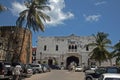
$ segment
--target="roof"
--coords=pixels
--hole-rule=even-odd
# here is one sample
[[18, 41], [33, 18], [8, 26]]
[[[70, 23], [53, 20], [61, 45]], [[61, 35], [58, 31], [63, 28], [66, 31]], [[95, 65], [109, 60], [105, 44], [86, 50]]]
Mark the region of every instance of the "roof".
[[116, 73], [104, 73], [103, 76], [108, 78], [112, 78], [110, 77], [115, 78], [120, 78], [120, 74]]
[[36, 51], [38, 49], [36, 48], [32, 48], [32, 51]]

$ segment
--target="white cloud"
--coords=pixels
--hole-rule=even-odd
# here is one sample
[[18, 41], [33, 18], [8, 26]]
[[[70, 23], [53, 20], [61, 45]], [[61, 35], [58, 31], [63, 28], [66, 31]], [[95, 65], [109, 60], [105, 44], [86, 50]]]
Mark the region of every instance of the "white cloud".
[[102, 1], [100, 2], [96, 2], [95, 4], [96, 6], [104, 4], [106, 4], [106, 1]]
[[11, 10], [13, 14], [13, 15], [18, 16], [20, 12], [26, 9], [27, 9], [25, 5], [18, 2], [14, 2], [13, 1]]
[[64, 22], [63, 21], [71, 18], [75, 16], [70, 12], [63, 12], [64, 7], [65, 9], [65, 4], [64, 0], [49, 0], [50, 5], [49, 6], [51, 7], [51, 11], [45, 13], [49, 14], [50, 18], [51, 16], [51, 21], [46, 23], [50, 24], [48, 25], [52, 25], [55, 26], [59, 24], [63, 24]]
[[[74, 17], [74, 14], [70, 12], [64, 12], [63, 9], [65, 8], [65, 4], [64, 0], [49, 0], [49, 4], [50, 2], [49, 6], [51, 7], [51, 11], [45, 11], [47, 15], [48, 14], [51, 18], [51, 21], [46, 23], [48, 24], [46, 25], [50, 25], [55, 26], [60, 24], [64, 24], [64, 20], [66, 20]], [[22, 11], [26, 9], [26, 7], [24, 6], [25, 5], [17, 2], [13, 2], [12, 5], [12, 9], [11, 10], [13, 14], [18, 16], [18, 14]]]
[[101, 16], [102, 15], [96, 14], [98, 15], [88, 15], [88, 16], [84, 14], [85, 15], [83, 15], [86, 21], [91, 22], [95, 22], [99, 21], [99, 20]]

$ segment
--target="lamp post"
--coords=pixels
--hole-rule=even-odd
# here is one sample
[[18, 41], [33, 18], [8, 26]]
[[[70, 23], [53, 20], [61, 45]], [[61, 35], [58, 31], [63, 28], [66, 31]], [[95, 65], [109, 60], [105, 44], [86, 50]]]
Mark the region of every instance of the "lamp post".
[[40, 62], [42, 62], [42, 52], [40, 52]]

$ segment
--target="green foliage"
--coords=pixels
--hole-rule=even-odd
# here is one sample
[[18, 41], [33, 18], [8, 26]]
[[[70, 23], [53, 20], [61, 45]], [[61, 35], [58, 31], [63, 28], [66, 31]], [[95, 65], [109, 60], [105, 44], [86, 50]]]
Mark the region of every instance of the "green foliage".
[[47, 21], [45, 20], [50, 21], [50, 17], [44, 13], [43, 14], [43, 10], [47, 10], [46, 9], [50, 10], [50, 7], [48, 6], [46, 6], [47, 1], [46, 3], [47, 0], [28, 0], [25, 2], [25, 7], [26, 5], [27, 9], [23, 11], [18, 15], [20, 15], [17, 20], [16, 23], [17, 26], [22, 27], [26, 22], [26, 28], [29, 29], [33, 29], [33, 31], [39, 31], [39, 29], [42, 31], [44, 31], [44, 25], [42, 21], [42, 20]]
[[19, 27], [23, 27], [25, 24], [25, 28], [23, 37], [22, 44], [19, 56], [20, 57], [22, 53], [23, 46], [26, 30], [27, 29], [31, 30], [29, 29], [31, 29], [36, 32], [37, 31], [42, 30], [40, 31], [44, 31], [44, 25], [42, 21], [42, 20], [47, 21], [45, 20], [50, 21], [50, 17], [44, 13], [43, 14], [43, 10], [47, 10], [46, 9], [50, 10], [50, 7], [48, 6], [46, 6], [47, 0], [26, 0], [25, 2], [25, 6], [28, 8], [20, 13], [19, 12], [19, 16], [16, 22], [16, 26]]
[[112, 43], [111, 42], [109, 39], [107, 39], [108, 36], [109, 35], [103, 32], [99, 32], [95, 35], [92, 36], [95, 38], [95, 42], [93, 43], [89, 43], [88, 46], [92, 46], [95, 47], [90, 54], [89, 54], [91, 59], [94, 59], [99, 62], [99, 65], [102, 63], [100, 62], [107, 61], [107, 59], [111, 59], [109, 58], [110, 54], [106, 48], [109, 46], [107, 45]]
[[114, 49], [113, 53], [115, 53], [115, 57], [116, 56], [120, 57], [120, 40], [118, 43], [114, 45]]

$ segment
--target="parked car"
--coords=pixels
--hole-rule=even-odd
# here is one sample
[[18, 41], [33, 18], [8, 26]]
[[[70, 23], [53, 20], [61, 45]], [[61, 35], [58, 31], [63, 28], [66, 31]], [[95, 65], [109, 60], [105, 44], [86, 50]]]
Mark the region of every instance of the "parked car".
[[120, 80], [120, 74], [112, 73], [113, 74], [109, 73], [104, 73], [106, 74], [102, 74], [99, 78], [98, 80]]
[[33, 74], [33, 70], [31, 66], [27, 64], [24, 64], [23, 69], [23, 75], [21, 76], [27, 77], [31, 77]]
[[50, 68], [53, 69], [60, 70], [61, 69], [60, 66], [56, 65], [50, 65]]
[[119, 68], [114, 66], [115, 67], [100, 67], [97, 69], [95, 70], [93, 70], [90, 72], [91, 71], [87, 72], [86, 70], [85, 75], [85, 80], [92, 80], [97, 79], [104, 73], [120, 73], [120, 69]]
[[42, 65], [40, 64], [28, 64], [32, 67], [34, 75], [36, 73], [42, 73], [43, 72], [42, 67]]
[[83, 71], [83, 68], [81, 66], [77, 66], [76, 68], [75, 66], [75, 72], [79, 72]]
[[96, 65], [91, 65], [90, 68], [90, 70], [94, 70], [98, 68], [97, 67]]
[[7, 73], [6, 75], [11, 76], [12, 74], [12, 67], [10, 62], [4, 62], [4, 63]]
[[5, 68], [4, 62], [0, 62], [0, 80], [6, 79], [9, 80], [13, 77], [7, 75], [7, 68]]
[[42, 70], [44, 73], [47, 72], [47, 69], [45, 65], [43, 64], [41, 64], [42, 68]]
[[50, 65], [44, 64], [42, 64], [43, 73], [44, 72], [50, 72], [51, 70], [52, 69], [48, 66]]

